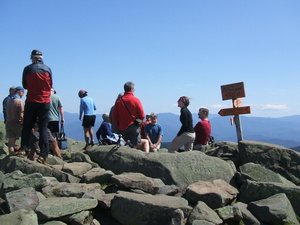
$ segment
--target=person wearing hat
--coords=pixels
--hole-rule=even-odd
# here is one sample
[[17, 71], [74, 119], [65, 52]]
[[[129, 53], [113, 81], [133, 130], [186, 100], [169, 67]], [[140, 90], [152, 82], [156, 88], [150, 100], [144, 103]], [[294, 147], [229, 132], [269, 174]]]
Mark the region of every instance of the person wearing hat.
[[8, 102], [11, 98], [11, 97], [15, 95], [15, 88], [17, 87], [13, 86], [9, 88], [9, 95], [6, 97], [4, 99], [2, 103], [3, 105], [3, 109], [4, 123], [6, 123], [6, 116], [7, 118], [6, 114], [7, 116], [6, 111], [6, 106]]
[[39, 140], [40, 154], [38, 158], [37, 157], [37, 162], [45, 164], [48, 156], [49, 150], [49, 146], [47, 130], [48, 118], [50, 106], [50, 99], [52, 84], [52, 73], [51, 68], [44, 64], [42, 52], [38, 50], [33, 50], [30, 57], [32, 64], [25, 67], [23, 71], [22, 82], [23, 86], [27, 91], [24, 113], [24, 120], [21, 141], [21, 146], [20, 150], [15, 154], [18, 156], [23, 157], [28, 154], [29, 148], [30, 143], [29, 142], [31, 131], [35, 124], [37, 120], [38, 122], [40, 136]]
[[17, 87], [16, 87], [14, 91], [15, 93], [8, 102], [6, 106], [7, 117], [6, 124], [6, 135], [8, 139], [8, 143], [9, 155], [13, 155], [15, 151], [15, 144], [17, 139], [21, 136], [22, 130], [23, 119], [24, 109], [24, 103], [21, 99], [23, 96], [25, 91], [23, 87], [19, 86]]
[[96, 106], [94, 101], [91, 97], [87, 96], [88, 91], [81, 90], [77, 93], [80, 99], [80, 105], [79, 120], [82, 120], [82, 124], [84, 131], [84, 136], [86, 144], [83, 150], [87, 150], [88, 147], [94, 145], [94, 133], [92, 127], [94, 126], [96, 118], [95, 109], [96, 111]]

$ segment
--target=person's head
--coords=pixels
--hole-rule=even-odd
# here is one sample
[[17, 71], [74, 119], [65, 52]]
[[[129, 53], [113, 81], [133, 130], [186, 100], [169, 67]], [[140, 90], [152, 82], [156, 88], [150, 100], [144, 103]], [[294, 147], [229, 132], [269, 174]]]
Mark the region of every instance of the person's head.
[[81, 98], [86, 97], [88, 92], [84, 90], [80, 90], [78, 93], [79, 98]]
[[53, 88], [51, 88], [51, 94], [56, 94], [56, 90]]
[[15, 89], [15, 93], [20, 96], [21, 99], [24, 95], [24, 91], [25, 92], [24, 88], [20, 86], [17, 86]]
[[105, 113], [102, 115], [103, 121], [109, 122], [109, 114], [108, 113]]
[[123, 97], [124, 93], [125, 92], [121, 92], [120, 94], [119, 92], [117, 99], [119, 99]]
[[149, 117], [150, 117], [151, 122], [154, 126], [157, 122], [158, 116], [156, 113], [151, 113]]
[[146, 114], [146, 121], [150, 121], [151, 117], [150, 118], [150, 114]]
[[41, 61], [43, 60], [42, 52], [38, 50], [34, 49], [36, 50], [32, 50], [31, 54], [31, 58], [32, 62]]
[[9, 88], [9, 95], [11, 96], [15, 95], [16, 91], [15, 92], [16, 87], [14, 86], [13, 86]]
[[203, 120], [207, 119], [209, 114], [209, 110], [206, 108], [200, 108], [198, 113], [198, 117], [202, 120]]
[[184, 96], [182, 96], [182, 98], [181, 96], [177, 102], [178, 102], [178, 107], [183, 108], [184, 107], [188, 107], [190, 103], [190, 101], [188, 97]]
[[127, 81], [124, 85], [124, 91], [127, 92], [125, 91], [129, 91], [133, 92], [134, 90], [134, 83], [130, 81], [128, 83]]

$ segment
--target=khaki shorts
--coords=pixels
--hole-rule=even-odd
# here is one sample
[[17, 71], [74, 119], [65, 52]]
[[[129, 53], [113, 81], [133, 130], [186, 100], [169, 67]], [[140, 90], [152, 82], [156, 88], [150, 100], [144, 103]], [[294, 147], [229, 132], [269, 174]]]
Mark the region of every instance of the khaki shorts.
[[16, 125], [6, 125], [6, 137], [9, 138], [17, 138], [21, 137], [22, 131], [22, 125], [20, 124]]

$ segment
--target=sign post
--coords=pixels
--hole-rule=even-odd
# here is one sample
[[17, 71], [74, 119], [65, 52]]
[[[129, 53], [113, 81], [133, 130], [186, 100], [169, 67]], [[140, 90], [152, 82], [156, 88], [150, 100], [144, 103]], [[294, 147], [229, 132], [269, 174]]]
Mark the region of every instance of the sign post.
[[232, 100], [233, 108], [229, 108], [221, 109], [218, 113], [219, 115], [224, 116], [234, 115], [234, 122], [236, 126], [236, 129], [238, 142], [243, 140], [242, 127], [240, 118], [240, 114], [247, 114], [251, 113], [251, 111], [250, 106], [239, 107], [242, 105], [242, 98], [245, 97], [244, 83], [242, 82], [238, 82], [240, 83], [235, 83], [221, 86], [222, 100], [227, 100], [231, 99]]

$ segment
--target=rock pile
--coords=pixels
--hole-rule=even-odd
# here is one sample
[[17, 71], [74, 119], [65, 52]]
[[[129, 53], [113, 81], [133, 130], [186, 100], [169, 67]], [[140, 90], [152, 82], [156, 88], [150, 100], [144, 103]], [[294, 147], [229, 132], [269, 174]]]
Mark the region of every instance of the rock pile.
[[146, 153], [126, 147], [106, 146], [95, 146], [84, 153], [73, 145], [67, 150], [63, 151], [63, 160], [56, 157], [49, 157], [46, 165], [13, 156], [0, 155], [0, 224], [19, 225], [61, 225], [65, 224], [80, 225], [173, 225], [254, 224], [299, 224], [300, 212], [300, 154], [292, 150], [277, 146], [264, 143], [248, 141], [243, 141], [238, 144], [227, 142], [219, 142], [204, 148], [202, 152], [198, 151], [170, 154], [162, 150], [157, 153]]

